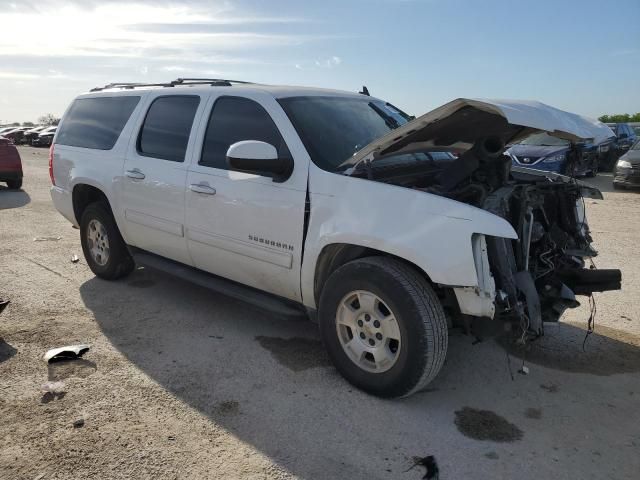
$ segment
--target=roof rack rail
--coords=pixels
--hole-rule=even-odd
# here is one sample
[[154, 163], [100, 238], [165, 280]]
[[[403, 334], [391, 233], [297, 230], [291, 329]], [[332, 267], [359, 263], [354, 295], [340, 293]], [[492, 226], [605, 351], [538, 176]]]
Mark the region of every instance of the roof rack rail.
[[241, 84], [253, 84], [253, 82], [244, 81], [227, 79], [200, 78], [179, 78], [171, 82], [177, 84], [206, 84], [210, 83], [212, 84], [216, 83]]
[[102, 87], [96, 87], [91, 89], [90, 92], [95, 92], [113, 88], [132, 89], [146, 87], [171, 87], [180, 86], [199, 85], [222, 86], [232, 86], [232, 84], [252, 84], [252, 82], [222, 79], [202, 78], [179, 78], [167, 83], [138, 83], [116, 82], [108, 84]]

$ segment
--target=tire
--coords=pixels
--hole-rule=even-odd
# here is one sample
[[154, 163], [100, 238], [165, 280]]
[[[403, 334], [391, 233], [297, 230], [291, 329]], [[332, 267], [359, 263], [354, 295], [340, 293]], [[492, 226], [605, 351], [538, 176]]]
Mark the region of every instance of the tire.
[[82, 249], [87, 263], [94, 274], [99, 277], [108, 280], [116, 280], [129, 274], [135, 268], [135, 263], [129, 252], [108, 206], [103, 202], [95, 202], [86, 207], [81, 217], [80, 226], [80, 234]]
[[614, 190], [626, 190], [626, 187], [623, 185], [616, 182], [613, 182], [613, 186]]
[[7, 184], [9, 189], [13, 189], [17, 190], [21, 189], [23, 182], [22, 178], [15, 180], [7, 180]]
[[[425, 388], [436, 376], [444, 363], [448, 342], [447, 321], [441, 304], [433, 289], [422, 275], [412, 267], [398, 260], [385, 257], [368, 257], [352, 261], [342, 266], [330, 275], [322, 291], [319, 308], [319, 324], [322, 340], [336, 369], [353, 385], [373, 395], [389, 398], [408, 396]], [[379, 341], [374, 348], [380, 358], [386, 358], [379, 366], [369, 347], [369, 343]], [[372, 296], [378, 298], [372, 303], [378, 307], [368, 308], [359, 303], [371, 305]], [[359, 349], [367, 350], [356, 361]], [[375, 322], [376, 317], [385, 320]], [[376, 323], [380, 330], [376, 333]], [[355, 322], [347, 319], [356, 318]]]

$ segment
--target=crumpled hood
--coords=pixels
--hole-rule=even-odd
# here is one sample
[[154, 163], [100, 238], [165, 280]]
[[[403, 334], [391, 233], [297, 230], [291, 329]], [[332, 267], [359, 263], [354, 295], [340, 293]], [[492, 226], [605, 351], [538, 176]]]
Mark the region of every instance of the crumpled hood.
[[613, 135], [611, 129], [599, 121], [557, 109], [539, 102], [510, 100], [489, 100], [460, 98], [427, 113], [375, 140], [354, 154], [350, 164], [354, 165], [365, 159], [373, 159], [390, 154], [410, 152], [439, 147], [465, 151], [472, 147], [476, 140], [483, 137], [499, 137], [505, 144], [514, 143], [536, 132], [544, 131], [553, 136], [573, 141], [608, 138]]

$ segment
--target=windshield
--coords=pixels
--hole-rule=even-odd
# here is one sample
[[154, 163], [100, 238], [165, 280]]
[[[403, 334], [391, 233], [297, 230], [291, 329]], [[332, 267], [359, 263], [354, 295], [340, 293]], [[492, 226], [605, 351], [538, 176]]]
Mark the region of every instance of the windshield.
[[632, 145], [631, 150], [640, 150], [640, 139], [639, 139]]
[[389, 103], [364, 96], [360, 98], [348, 97], [329, 97], [311, 96], [309, 97], [293, 97], [281, 99], [279, 101], [301, 138], [314, 163], [325, 170], [334, 172], [348, 167], [341, 165], [363, 147], [392, 130], [408, 122], [412, 118]]
[[547, 146], [566, 146], [571, 143], [567, 140], [561, 139], [550, 135], [546, 133], [539, 133], [530, 136], [523, 140], [518, 143], [524, 145]]

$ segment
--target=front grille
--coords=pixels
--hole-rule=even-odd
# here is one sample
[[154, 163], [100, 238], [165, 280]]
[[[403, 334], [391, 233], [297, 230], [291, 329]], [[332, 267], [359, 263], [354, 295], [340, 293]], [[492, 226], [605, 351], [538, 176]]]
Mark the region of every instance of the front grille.
[[536, 163], [540, 160], [541, 157], [531, 156], [517, 156], [519, 157], [514, 156], [513, 158], [517, 161], [516, 162], [522, 165], [532, 165]]

